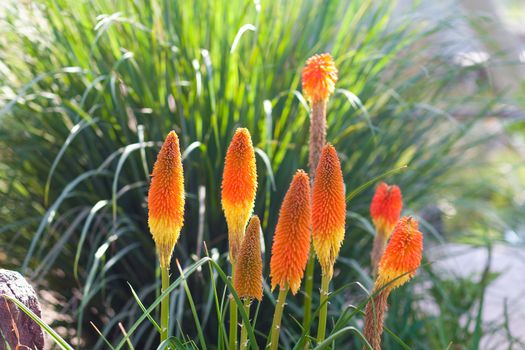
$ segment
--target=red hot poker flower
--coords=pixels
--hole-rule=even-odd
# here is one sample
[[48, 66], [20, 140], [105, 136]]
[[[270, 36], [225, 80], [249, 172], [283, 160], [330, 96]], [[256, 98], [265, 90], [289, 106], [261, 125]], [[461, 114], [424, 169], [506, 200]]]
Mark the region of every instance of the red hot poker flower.
[[393, 229], [400, 217], [403, 205], [401, 192], [399, 187], [395, 185], [390, 186], [383, 181], [377, 188], [372, 200], [370, 211], [373, 222], [379, 234], [383, 234], [389, 237]]
[[327, 100], [330, 95], [334, 93], [336, 83], [338, 79], [338, 72], [331, 55], [327, 53], [311, 56], [306, 62], [306, 66], [303, 68], [302, 77], [302, 85], [303, 91], [310, 102], [314, 103], [318, 101]]
[[279, 217], [274, 236], [272, 248], [272, 255], [270, 265], [270, 272], [272, 291], [278, 284], [283, 289], [287, 284], [290, 288], [293, 295], [299, 290], [309, 253], [310, 243], [311, 221], [311, 198], [309, 180], [308, 176], [303, 170], [298, 170], [294, 177], [290, 186], [284, 198], [280, 211]]
[[223, 175], [222, 188], [222, 204], [228, 226], [228, 231], [230, 251], [230, 260], [234, 263], [244, 235], [244, 231], [253, 209], [257, 187], [257, 179], [255, 155], [250, 134], [248, 130], [244, 128], [239, 128], [236, 131], [227, 151]]
[[331, 278], [333, 271], [333, 266], [339, 253], [340, 247], [344, 239], [345, 229], [346, 207], [345, 190], [343, 177], [340, 162], [335, 149], [332, 145], [327, 144], [323, 149], [317, 169], [313, 187], [312, 204], [312, 214], [313, 240], [315, 251], [322, 268], [323, 274]]
[[173, 130], [168, 135], [158, 155], [153, 169], [151, 182], [148, 195], [148, 221], [151, 233], [155, 242], [159, 256], [161, 267], [169, 267], [170, 262], [173, 249], [178, 239], [184, 220], [184, 178], [178, 136]]
[[375, 288], [378, 289], [385, 287], [391, 290], [404, 284], [414, 276], [421, 263], [423, 247], [423, 235], [419, 230], [417, 220], [408, 216], [402, 218], [395, 227], [390, 240], [382, 257], [379, 264], [378, 273]]

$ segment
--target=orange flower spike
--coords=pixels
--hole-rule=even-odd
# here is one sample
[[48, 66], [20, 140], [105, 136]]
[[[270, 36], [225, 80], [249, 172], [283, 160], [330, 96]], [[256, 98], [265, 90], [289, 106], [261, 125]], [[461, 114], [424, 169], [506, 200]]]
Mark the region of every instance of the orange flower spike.
[[230, 253], [230, 260], [234, 263], [244, 235], [244, 231], [253, 209], [257, 187], [257, 179], [255, 154], [250, 134], [248, 130], [244, 128], [238, 128], [235, 133], [227, 151], [223, 175], [222, 188], [222, 205], [228, 226], [229, 245]]
[[394, 227], [399, 220], [403, 205], [402, 196], [399, 186], [394, 185], [390, 186], [383, 182], [377, 187], [371, 203], [370, 211], [372, 219], [378, 233], [385, 235], [388, 240]]
[[326, 100], [335, 91], [335, 84], [338, 79], [338, 73], [331, 55], [327, 53], [325, 53], [318, 55], [314, 55], [307, 60], [302, 72], [302, 87], [303, 91], [310, 103], [314, 103], [319, 101]]
[[169, 267], [170, 262], [173, 249], [179, 237], [180, 231], [184, 222], [184, 205], [185, 201], [184, 190], [184, 179], [178, 135], [172, 130], [166, 138], [157, 157], [153, 170], [151, 182], [148, 195], [148, 222], [150, 230], [156, 245], [159, 256], [161, 267]]
[[312, 192], [312, 212], [313, 242], [316, 254], [322, 268], [323, 275], [327, 275], [331, 279], [333, 272], [333, 266], [339, 253], [340, 247], [344, 239], [345, 229], [346, 207], [345, 190], [343, 177], [340, 163], [335, 148], [328, 143], [323, 149], [317, 169]]
[[295, 175], [285, 196], [281, 207], [278, 221], [273, 240], [271, 261], [270, 264], [270, 272], [272, 291], [278, 284], [282, 289], [288, 284], [294, 296], [299, 289], [308, 258], [310, 245], [311, 217], [310, 191], [309, 176], [302, 170], [298, 170]]
[[395, 227], [390, 240], [380, 261], [378, 271], [378, 276], [376, 280], [375, 289], [377, 290], [385, 287], [389, 290], [395, 289], [410, 280], [415, 274], [421, 263], [423, 247], [423, 235], [419, 230], [417, 220], [408, 216], [401, 218]]
[[257, 216], [253, 216], [248, 225], [242, 244], [238, 253], [233, 280], [234, 287], [240, 298], [254, 298], [260, 301], [263, 296], [263, 290], [262, 275], [263, 271], [260, 238], [260, 221]]

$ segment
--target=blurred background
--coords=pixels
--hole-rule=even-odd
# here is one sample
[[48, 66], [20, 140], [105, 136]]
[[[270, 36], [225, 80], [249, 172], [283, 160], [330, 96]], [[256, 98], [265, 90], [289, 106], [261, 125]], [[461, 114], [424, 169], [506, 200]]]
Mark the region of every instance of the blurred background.
[[[142, 312], [131, 293], [130, 284], [146, 306], [160, 293], [153, 242], [147, 228], [146, 196], [151, 169], [160, 145], [171, 128], [181, 137], [188, 198], [185, 225], [174, 256], [186, 267], [206, 254], [202, 243], [226, 270], [227, 234], [219, 196], [224, 153], [236, 126], [250, 129], [257, 152], [259, 186], [255, 212], [262, 217], [266, 248], [270, 246], [281, 200], [295, 170], [307, 166], [309, 112], [300, 88], [300, 73], [306, 59], [314, 53], [331, 52], [339, 70], [337, 89], [328, 106], [328, 139], [340, 153], [348, 194], [377, 177], [402, 187], [406, 214], [418, 216], [425, 236], [425, 262], [415, 281], [393, 294], [386, 325], [396, 336], [386, 334], [384, 349], [525, 349], [525, 276], [525, 84], [525, 3], [518, 0], [457, 0], [453, 1], [309, 0], [271, 1], [245, 0], [184, 2], [135, 0], [89, 1], [56, 0], [10, 1], [0, 3], [0, 266], [22, 272], [35, 286], [44, 305], [44, 319], [72, 343], [83, 349], [102, 349], [106, 346], [93, 325], [113, 344], [122, 338], [119, 322], [127, 330]], [[349, 285], [330, 305], [330, 326], [362, 325], [361, 317], [346, 318], [346, 313], [368, 296], [359, 284], [371, 289], [369, 255], [373, 234], [368, 209], [374, 185], [358, 190], [348, 203], [347, 237], [336, 265], [334, 287]], [[207, 340], [216, 342], [218, 325], [211, 279], [224, 288], [217, 276], [203, 269], [188, 279]], [[196, 333], [183, 288], [174, 291], [172, 333], [192, 340]], [[151, 324], [144, 322], [133, 337], [133, 346], [149, 350], [157, 340]], [[265, 332], [270, 325], [273, 298], [267, 287], [256, 326]], [[285, 317], [284, 344], [293, 345], [302, 332], [292, 317]], [[300, 298], [289, 300], [289, 314], [301, 320]], [[350, 333], [341, 341], [348, 349], [360, 349], [360, 341]], [[268, 276], [269, 249], [265, 250], [265, 272]]]

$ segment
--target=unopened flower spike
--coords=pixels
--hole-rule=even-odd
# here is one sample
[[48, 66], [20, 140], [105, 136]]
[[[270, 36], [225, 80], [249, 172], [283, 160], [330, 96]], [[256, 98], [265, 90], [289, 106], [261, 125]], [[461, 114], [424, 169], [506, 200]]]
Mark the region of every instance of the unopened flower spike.
[[263, 292], [262, 273], [263, 273], [261, 249], [260, 236], [260, 221], [258, 216], [253, 216], [248, 224], [244, 238], [238, 254], [233, 280], [234, 287], [239, 297], [244, 298], [262, 300]]
[[[263, 271], [261, 251], [260, 232], [260, 219], [255, 215], [251, 219], [246, 229], [246, 232], [242, 244], [238, 253], [236, 262], [234, 267], [233, 284], [235, 290], [244, 303], [243, 307], [247, 314], [250, 315], [250, 306], [252, 299], [262, 300], [263, 294]], [[247, 325], [243, 319], [242, 324], [240, 342], [240, 350], [248, 349], [249, 345], [247, 329]]]

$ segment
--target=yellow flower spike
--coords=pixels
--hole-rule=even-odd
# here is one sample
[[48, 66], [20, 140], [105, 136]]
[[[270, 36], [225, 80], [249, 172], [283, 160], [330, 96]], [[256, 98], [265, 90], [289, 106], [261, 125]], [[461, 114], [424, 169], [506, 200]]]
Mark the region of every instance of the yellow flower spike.
[[308, 175], [303, 170], [298, 170], [295, 175], [289, 188], [285, 196], [281, 207], [278, 221], [273, 240], [271, 261], [270, 264], [270, 272], [272, 291], [278, 284], [282, 290], [289, 286], [292, 294], [296, 294], [300, 287], [308, 257], [310, 245], [311, 217], [310, 188]]
[[319, 314], [318, 331], [317, 339], [318, 343], [322, 342], [325, 336], [328, 304], [327, 300], [328, 296], [329, 284], [333, 274], [333, 267], [341, 246], [344, 239], [346, 212], [346, 203], [344, 183], [341, 167], [335, 148], [332, 145], [328, 144], [323, 148], [317, 168], [313, 186], [312, 205], [312, 232], [314, 248], [322, 269], [322, 277], [320, 295], [321, 310]]
[[238, 128], [235, 133], [227, 151], [223, 175], [222, 188], [222, 205], [225, 215], [228, 227], [229, 246], [230, 254], [230, 261], [234, 264], [244, 235], [244, 231], [253, 209], [257, 187], [257, 179], [255, 155], [250, 134], [248, 130], [244, 128]]
[[174, 131], [171, 131], [166, 138], [157, 157], [153, 170], [151, 182], [148, 195], [148, 221], [149, 227], [157, 248], [161, 267], [165, 268], [169, 267], [173, 250], [178, 238], [184, 222], [184, 205], [185, 201], [184, 190], [184, 178], [178, 136]]
[[238, 254], [237, 258], [233, 280], [234, 289], [241, 298], [253, 298], [258, 300], [262, 300], [263, 294], [263, 290], [262, 275], [263, 271], [260, 238], [260, 221], [258, 216], [253, 216], [248, 224], [244, 238]]
[[343, 177], [340, 162], [335, 149], [332, 145], [327, 144], [323, 149], [317, 169], [312, 192], [312, 228], [313, 242], [316, 254], [322, 268], [322, 273], [331, 279], [333, 272], [333, 266], [339, 253], [340, 247], [344, 239], [345, 229], [346, 207], [345, 190]]

